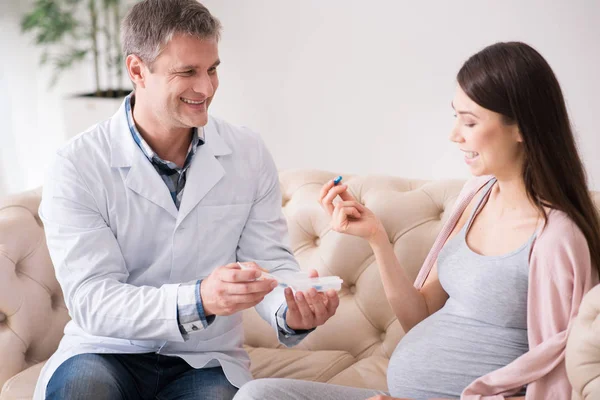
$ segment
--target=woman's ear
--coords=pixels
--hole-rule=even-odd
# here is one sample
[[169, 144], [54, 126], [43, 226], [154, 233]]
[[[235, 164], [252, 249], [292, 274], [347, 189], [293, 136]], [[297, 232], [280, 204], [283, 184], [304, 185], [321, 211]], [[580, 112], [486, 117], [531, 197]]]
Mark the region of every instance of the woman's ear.
[[516, 142], [521, 143], [523, 142], [523, 137], [519, 128], [518, 124], [514, 124], [513, 131], [514, 139], [515, 137]]

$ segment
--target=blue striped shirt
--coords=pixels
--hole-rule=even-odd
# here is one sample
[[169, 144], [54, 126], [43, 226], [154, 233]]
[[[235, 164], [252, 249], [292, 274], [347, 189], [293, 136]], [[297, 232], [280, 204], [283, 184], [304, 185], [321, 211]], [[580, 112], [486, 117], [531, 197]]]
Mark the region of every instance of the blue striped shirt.
[[203, 130], [196, 128], [192, 128], [191, 140], [183, 167], [179, 168], [174, 162], [164, 160], [159, 157], [142, 137], [135, 125], [132, 111], [135, 101], [132, 93], [126, 99], [126, 108], [128, 125], [133, 138], [146, 157], [152, 164], [168, 188], [175, 204], [178, 210], [181, 203], [186, 180], [186, 174], [189, 167], [198, 147], [205, 143]]

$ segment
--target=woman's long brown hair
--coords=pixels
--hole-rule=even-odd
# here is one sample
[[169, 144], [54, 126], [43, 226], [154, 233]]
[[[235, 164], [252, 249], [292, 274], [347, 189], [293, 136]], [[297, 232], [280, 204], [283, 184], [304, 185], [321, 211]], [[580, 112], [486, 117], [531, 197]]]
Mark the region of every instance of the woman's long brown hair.
[[600, 225], [598, 213], [588, 190], [585, 171], [578, 152], [561, 88], [550, 66], [538, 52], [527, 44], [516, 42], [493, 44], [472, 56], [464, 63], [457, 76], [458, 83], [467, 96], [481, 106], [502, 115], [507, 124], [518, 124], [522, 136], [525, 152], [524, 168], [522, 172], [527, 194], [547, 220], [545, 206], [563, 211], [572, 219], [582, 232], [588, 243], [592, 265], [600, 272]]

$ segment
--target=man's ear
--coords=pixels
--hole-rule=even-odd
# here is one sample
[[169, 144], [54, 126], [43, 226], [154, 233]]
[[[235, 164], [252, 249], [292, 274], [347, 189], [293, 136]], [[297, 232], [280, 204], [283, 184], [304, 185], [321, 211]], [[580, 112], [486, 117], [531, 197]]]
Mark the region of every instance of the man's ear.
[[136, 55], [131, 54], [126, 57], [126, 67], [130, 78], [134, 86], [144, 88], [145, 86], [145, 80], [147, 71], [148, 71], [143, 61]]

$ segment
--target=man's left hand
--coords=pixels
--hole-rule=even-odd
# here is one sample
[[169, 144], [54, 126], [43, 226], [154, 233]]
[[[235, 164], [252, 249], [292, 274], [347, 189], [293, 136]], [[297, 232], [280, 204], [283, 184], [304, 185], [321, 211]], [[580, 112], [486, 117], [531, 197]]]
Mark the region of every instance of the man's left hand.
[[[330, 317], [334, 315], [339, 304], [339, 298], [335, 290], [331, 289], [325, 293], [318, 292], [313, 288], [305, 292], [296, 292], [295, 297], [291, 288], [285, 288], [285, 296], [288, 308], [286, 315], [286, 322], [289, 327], [294, 330], [304, 330], [311, 329], [324, 324]], [[312, 269], [309, 273], [309, 277], [318, 277], [318, 272]]]

